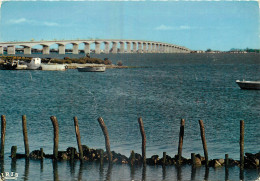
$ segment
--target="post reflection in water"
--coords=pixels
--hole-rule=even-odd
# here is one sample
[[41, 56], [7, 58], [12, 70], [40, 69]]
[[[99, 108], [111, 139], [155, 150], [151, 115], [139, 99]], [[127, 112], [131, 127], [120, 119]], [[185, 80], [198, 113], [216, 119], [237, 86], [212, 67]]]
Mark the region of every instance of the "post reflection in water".
[[225, 166], [225, 181], [228, 181], [229, 179], [229, 170], [228, 166]]
[[177, 173], [177, 180], [180, 180], [178, 181], [182, 180], [182, 166], [178, 165], [175, 166]]
[[82, 181], [83, 165], [83, 162], [80, 162], [78, 176], [78, 181]]
[[204, 180], [207, 181], [209, 177], [209, 167], [207, 166], [206, 165], [205, 170]]
[[58, 164], [56, 160], [54, 160], [52, 161], [53, 167], [53, 180], [55, 181], [59, 181], [58, 168]]
[[144, 163], [142, 170], [142, 181], [146, 181], [146, 165]]
[[[0, 158], [0, 165], [1, 173], [4, 173], [4, 158]], [[0, 175], [0, 178], [2, 178], [2, 175]]]
[[74, 178], [75, 172], [75, 164], [74, 160], [70, 160], [69, 163], [70, 169], [70, 173], [72, 177], [73, 178]]
[[244, 169], [242, 168], [240, 168], [240, 181], [244, 181]]
[[42, 174], [43, 171], [43, 159], [41, 159], [40, 162], [40, 170]]
[[109, 162], [108, 167], [106, 175], [106, 181], [110, 181], [111, 180], [111, 176], [113, 164], [110, 164]]
[[162, 179], [165, 180], [166, 178], [166, 166], [164, 164], [162, 167]]
[[[11, 172], [17, 173], [16, 172], [16, 159], [12, 159], [11, 164]], [[2, 171], [1, 173], [3, 173]]]
[[100, 180], [103, 180], [104, 176], [104, 169], [103, 162], [100, 162], [99, 172]]
[[191, 168], [191, 180], [195, 180], [196, 172], [196, 167], [192, 165]]
[[130, 165], [130, 176], [131, 180], [134, 180], [135, 170], [134, 165]]
[[24, 180], [28, 180], [29, 178], [29, 163], [30, 165], [29, 159], [26, 159], [25, 157], [25, 167], [24, 176]]

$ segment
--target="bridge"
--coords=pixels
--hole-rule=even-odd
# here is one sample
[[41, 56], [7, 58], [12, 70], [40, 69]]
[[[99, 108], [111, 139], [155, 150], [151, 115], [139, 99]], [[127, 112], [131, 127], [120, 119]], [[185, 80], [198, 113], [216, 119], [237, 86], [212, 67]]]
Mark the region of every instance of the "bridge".
[[[190, 50], [188, 48], [172, 44], [160, 42], [151, 41], [137, 40], [123, 40], [101, 39], [96, 39], [94, 40], [65, 40], [43, 41], [37, 41], [15, 42], [0, 42], [0, 54], [4, 54], [4, 50], [6, 50], [8, 55], [12, 55], [16, 54], [16, 50], [23, 51], [24, 54], [32, 54], [32, 48], [36, 46], [41, 46], [40, 52], [43, 54], [50, 54], [50, 47], [53, 45], [58, 45], [57, 53], [62, 54], [66, 54], [66, 45], [72, 45], [72, 54], [79, 54], [80, 50], [79, 49], [79, 45], [84, 44], [84, 53], [87, 54], [91, 52], [90, 46], [93, 44], [96, 46], [93, 52], [97, 54], [104, 53], [106, 54], [111, 53], [190, 53]], [[102, 46], [105, 49], [101, 49]], [[21, 47], [23, 48], [16, 48]]]

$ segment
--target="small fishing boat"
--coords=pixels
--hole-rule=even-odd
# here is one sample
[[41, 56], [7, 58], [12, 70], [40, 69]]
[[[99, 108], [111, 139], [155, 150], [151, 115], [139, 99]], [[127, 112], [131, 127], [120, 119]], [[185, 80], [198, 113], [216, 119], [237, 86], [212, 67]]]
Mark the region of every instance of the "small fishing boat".
[[41, 64], [40, 69], [40, 70], [51, 71], [64, 71], [68, 69], [68, 66], [65, 64]]
[[79, 67], [76, 69], [80, 72], [104, 72], [106, 70], [106, 66], [104, 65], [94, 65], [96, 66], [91, 66]]
[[236, 80], [236, 82], [239, 86], [241, 89], [254, 90], [260, 90], [260, 81], [248, 81], [242, 80], [244, 81]]

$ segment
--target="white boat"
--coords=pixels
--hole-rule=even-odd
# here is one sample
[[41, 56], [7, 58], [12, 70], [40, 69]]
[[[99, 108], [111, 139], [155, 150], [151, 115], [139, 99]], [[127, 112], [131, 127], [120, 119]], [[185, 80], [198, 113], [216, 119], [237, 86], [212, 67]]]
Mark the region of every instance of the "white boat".
[[27, 70], [39, 70], [41, 65], [41, 58], [32, 58], [30, 62], [29, 63], [25, 63], [26, 66], [27, 64]]
[[41, 64], [40, 68], [41, 70], [50, 71], [64, 71], [68, 69], [68, 66], [65, 64]]
[[241, 89], [256, 90], [260, 90], [260, 81], [248, 81], [242, 80], [244, 81], [236, 80], [236, 82], [239, 86]]
[[106, 70], [106, 66], [104, 65], [94, 65], [96, 66], [91, 66], [79, 67], [77, 68], [79, 72], [104, 72]]

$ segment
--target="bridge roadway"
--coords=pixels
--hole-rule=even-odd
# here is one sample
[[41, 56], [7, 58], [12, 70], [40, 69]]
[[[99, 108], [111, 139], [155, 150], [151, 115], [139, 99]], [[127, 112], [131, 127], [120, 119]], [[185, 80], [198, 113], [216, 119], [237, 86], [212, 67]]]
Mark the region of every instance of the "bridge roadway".
[[[151, 41], [137, 40], [123, 40], [101, 39], [97, 39], [95, 40], [65, 40], [43, 41], [39, 41], [17, 42], [0, 42], [0, 54], [4, 54], [4, 48], [7, 47], [7, 54], [16, 54], [16, 46], [22, 47], [24, 54], [32, 54], [32, 47], [42, 45], [42, 54], [50, 54], [50, 46], [55, 44], [58, 45], [58, 50], [59, 54], [65, 54], [66, 50], [66, 45], [72, 44], [73, 48], [72, 50], [72, 54], [79, 54], [79, 44], [84, 44], [84, 53], [90, 53], [90, 45], [95, 44], [95, 54], [106, 53], [163, 53], [190, 53], [190, 50], [188, 48], [172, 44], [160, 42]], [[101, 44], [104, 44], [104, 50], [101, 50]]]

